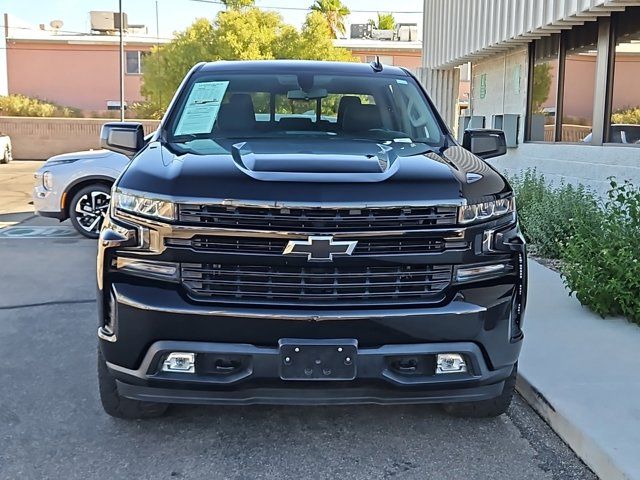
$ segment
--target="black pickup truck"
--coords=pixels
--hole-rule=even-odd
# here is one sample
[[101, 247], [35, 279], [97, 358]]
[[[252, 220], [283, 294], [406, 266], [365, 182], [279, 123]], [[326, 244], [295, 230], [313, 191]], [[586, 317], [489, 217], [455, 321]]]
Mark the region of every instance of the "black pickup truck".
[[101, 132], [102, 147], [135, 157], [113, 186], [110, 209], [100, 234], [97, 264], [99, 327], [98, 373], [101, 398], [106, 413], [120, 418], [144, 418], [163, 414], [171, 403], [232, 404], [272, 404], [441, 403], [452, 415], [493, 416], [503, 413], [510, 404], [523, 337], [522, 322], [526, 297], [526, 255], [510, 185], [484, 159], [506, 153], [504, 134], [494, 130], [468, 130], [461, 146], [452, 137], [421, 85], [406, 69], [373, 64], [294, 61], [199, 63], [188, 73], [151, 140], [145, 143], [140, 123], [108, 123]]

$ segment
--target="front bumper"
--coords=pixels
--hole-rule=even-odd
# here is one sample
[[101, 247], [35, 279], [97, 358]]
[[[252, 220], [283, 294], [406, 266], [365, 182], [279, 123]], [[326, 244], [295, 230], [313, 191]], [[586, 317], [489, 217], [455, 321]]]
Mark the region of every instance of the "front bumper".
[[[448, 254], [452, 264], [466, 265], [483, 260], [510, 260], [521, 266], [519, 271], [457, 286], [445, 303], [420, 306], [405, 305], [385, 308], [346, 308], [333, 310], [329, 308], [264, 307], [248, 304], [225, 305], [192, 301], [179, 284], [119, 274], [111, 270], [112, 260], [119, 252], [131, 255], [142, 249], [141, 257], [172, 261], [182, 260], [183, 252], [160, 252], [165, 228], [135, 231], [108, 222], [101, 235], [97, 259], [101, 350], [121, 395], [134, 399], [169, 403], [300, 404], [386, 403], [414, 403], [476, 401], [498, 397], [518, 358], [522, 344], [521, 322], [526, 296], [526, 271], [524, 244], [515, 226], [501, 237], [502, 251], [479, 254], [482, 249], [481, 236], [474, 231], [466, 232], [472, 248]], [[307, 339], [347, 339], [358, 343], [357, 377], [347, 381], [301, 381], [281, 380], [278, 369], [280, 358], [277, 344], [284, 338]], [[169, 351], [188, 351], [206, 355], [241, 355], [244, 359], [243, 368], [230, 375], [206, 374], [162, 373], [159, 367]], [[394, 373], [387, 361], [390, 355], [416, 355], [432, 357], [439, 352], [462, 352], [470, 368], [469, 373], [438, 375], [410, 375]]]
[[[161, 290], [148, 286], [118, 283], [112, 286], [116, 332], [100, 331], [102, 352], [123, 396], [134, 399], [169, 403], [268, 404], [433, 403], [483, 400], [498, 396], [520, 353], [523, 338], [511, 339], [511, 311], [512, 285], [483, 286], [480, 294], [502, 299], [484, 306], [459, 299], [441, 307], [392, 310], [323, 311], [321, 315], [302, 310], [273, 311], [248, 308], [222, 309], [191, 304], [175, 290]], [[358, 345], [356, 379], [348, 381], [293, 381], [280, 379], [278, 340], [287, 337], [306, 339], [353, 339]], [[162, 372], [161, 365], [167, 354], [173, 351], [195, 352], [199, 356], [242, 357], [241, 367], [230, 373], [187, 374]], [[413, 356], [433, 360], [436, 353], [453, 352], [463, 354], [469, 369], [468, 373], [415, 375], [393, 370], [389, 362], [392, 357]], [[473, 299], [473, 289], [469, 289], [466, 296]]]
[[[359, 349], [357, 355], [357, 378], [351, 381], [313, 382], [279, 380], [281, 357], [278, 348], [261, 347], [245, 344], [164, 341], [154, 343], [147, 352], [139, 368], [134, 370], [107, 363], [109, 369], [116, 379], [119, 394], [130, 399], [158, 402], [200, 404], [283, 404], [298, 405], [339, 404], [385, 404], [454, 402], [486, 400], [500, 395], [506, 378], [512, 373], [513, 365], [508, 365], [495, 370], [489, 369], [478, 346], [469, 342], [429, 344], [385, 345], [380, 347]], [[163, 359], [171, 351], [184, 351], [195, 352], [199, 358], [242, 358], [236, 371], [219, 373], [198, 371], [194, 374], [169, 373], [160, 371]], [[420, 359], [427, 359], [444, 352], [460, 352], [466, 360], [470, 372], [439, 375], [406, 373], [394, 369], [394, 359], [409, 356]]]
[[34, 210], [37, 215], [50, 218], [55, 218], [62, 221], [62, 220], [67, 219], [65, 213], [61, 207], [61, 200], [59, 192], [56, 190], [48, 190], [40, 185], [35, 185], [32, 193]]

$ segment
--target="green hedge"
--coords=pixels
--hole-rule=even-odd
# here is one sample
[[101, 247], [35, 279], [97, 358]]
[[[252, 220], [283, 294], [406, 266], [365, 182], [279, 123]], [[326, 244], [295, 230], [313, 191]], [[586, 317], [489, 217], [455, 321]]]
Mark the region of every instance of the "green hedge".
[[80, 110], [74, 108], [66, 107], [18, 94], [12, 95], [0, 96], [0, 115], [5, 116], [34, 117], [80, 117]]
[[562, 276], [571, 293], [576, 295], [579, 301], [601, 315], [622, 315], [640, 325], [640, 190], [627, 181], [621, 184], [612, 178], [606, 200], [600, 201], [594, 193], [583, 187], [573, 187], [569, 185], [549, 186], [542, 175], [538, 175], [534, 170], [529, 170], [511, 180], [516, 194], [521, 226], [533, 253], [545, 257], [559, 259]]
[[574, 228], [570, 221], [575, 218], [595, 219], [600, 210], [594, 193], [583, 187], [562, 184], [556, 187], [550, 187], [544, 176], [539, 174], [534, 170], [527, 170], [522, 175], [509, 179], [516, 194], [516, 201], [522, 230], [530, 245], [530, 249], [533, 253], [542, 257], [556, 259], [560, 258], [562, 242], [573, 233]]

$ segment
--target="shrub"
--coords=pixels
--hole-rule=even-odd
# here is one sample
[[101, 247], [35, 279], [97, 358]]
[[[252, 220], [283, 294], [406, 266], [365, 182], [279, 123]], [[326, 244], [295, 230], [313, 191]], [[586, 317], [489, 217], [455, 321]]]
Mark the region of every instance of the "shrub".
[[628, 108], [619, 110], [612, 114], [612, 124], [640, 124], [640, 107], [632, 107]]
[[38, 99], [25, 96], [24, 95], [14, 94], [15, 95], [0, 96], [0, 115], [9, 116], [32, 117], [81, 117], [80, 110], [74, 108], [66, 107], [42, 101]]
[[155, 103], [149, 102], [141, 102], [132, 104], [128, 110], [128, 115], [140, 119], [161, 119], [164, 114], [164, 109], [158, 107]]
[[596, 217], [599, 211], [595, 194], [583, 187], [561, 184], [556, 187], [549, 186], [543, 175], [538, 175], [535, 169], [529, 169], [522, 174], [511, 179], [511, 183], [514, 189], [522, 231], [530, 245], [530, 249], [533, 253], [544, 257], [556, 259], [560, 257], [561, 251], [561, 242], [573, 233], [572, 219], [580, 217], [586, 222]]
[[582, 304], [587, 306], [600, 315], [623, 315], [640, 325], [640, 190], [627, 181], [621, 185], [611, 178], [611, 187], [604, 208], [595, 218], [575, 217], [571, 220], [572, 233], [562, 244], [562, 273], [566, 285]]

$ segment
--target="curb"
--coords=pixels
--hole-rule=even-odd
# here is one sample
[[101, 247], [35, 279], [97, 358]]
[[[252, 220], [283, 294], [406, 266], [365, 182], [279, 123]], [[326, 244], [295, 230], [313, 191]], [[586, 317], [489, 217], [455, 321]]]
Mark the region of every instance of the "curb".
[[526, 376], [519, 373], [516, 382], [516, 389], [523, 398], [549, 425], [589, 468], [602, 480], [632, 480], [614, 461], [604, 449], [599, 445], [597, 441], [588, 434], [580, 429], [563, 411], [559, 411], [535, 386], [530, 383]]

